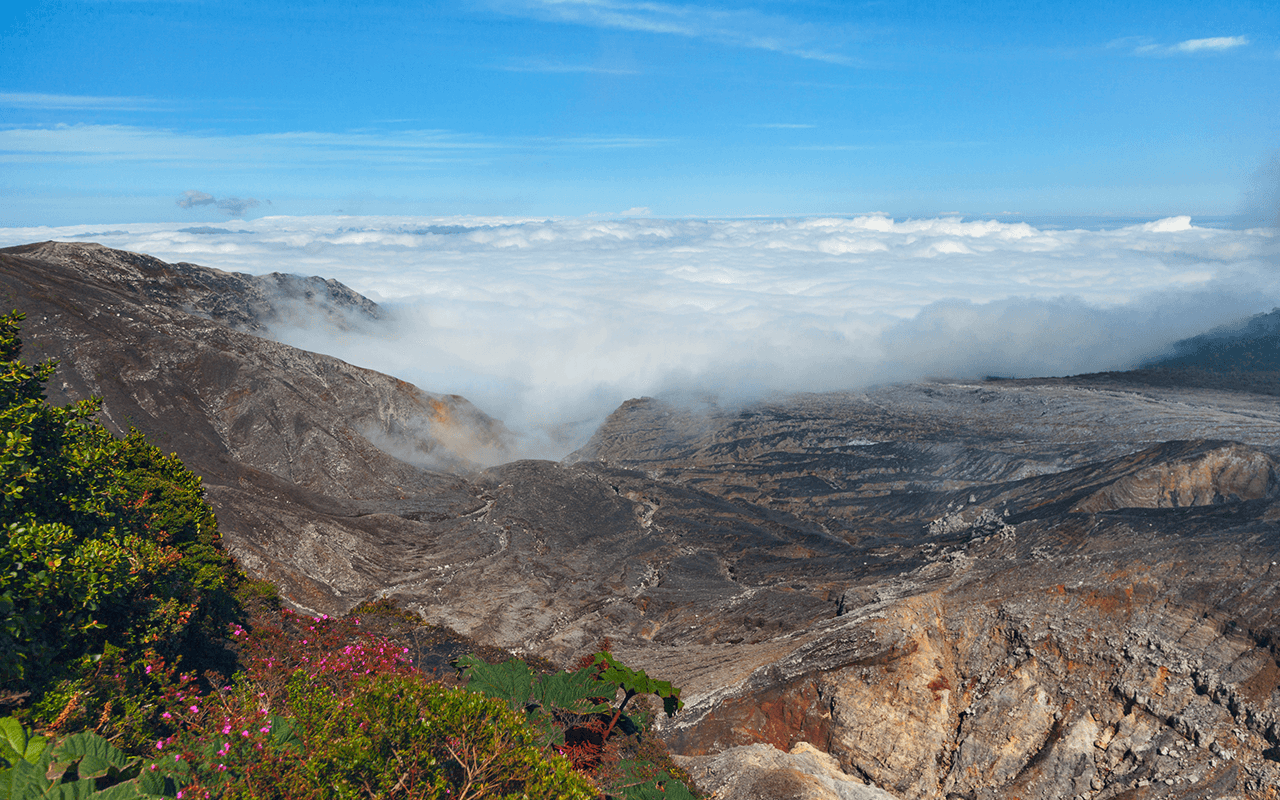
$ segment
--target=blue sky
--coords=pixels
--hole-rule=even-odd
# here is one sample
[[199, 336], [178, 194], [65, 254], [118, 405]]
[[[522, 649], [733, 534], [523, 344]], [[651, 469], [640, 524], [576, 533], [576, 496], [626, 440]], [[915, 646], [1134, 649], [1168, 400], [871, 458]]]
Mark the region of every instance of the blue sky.
[[70, 1], [11, 3], [0, 19], [0, 226], [215, 220], [283, 214], [562, 215], [645, 213], [660, 217], [887, 213], [897, 216], [964, 215], [1232, 215], [1280, 144], [1280, 5], [1273, 2], [986, 3], [832, 2], [642, 2], [634, 0], [493, 0], [397, 3]]

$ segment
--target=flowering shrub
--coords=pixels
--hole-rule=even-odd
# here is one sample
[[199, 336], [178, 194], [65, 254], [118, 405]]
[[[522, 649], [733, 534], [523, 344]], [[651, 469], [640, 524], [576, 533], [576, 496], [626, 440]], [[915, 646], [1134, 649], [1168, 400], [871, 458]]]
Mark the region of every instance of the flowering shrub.
[[360, 633], [358, 618], [312, 618], [283, 611], [274, 625], [263, 623], [247, 629], [234, 625], [231, 638], [238, 641], [244, 667], [235, 684], [190, 700], [189, 704], [163, 715], [176, 732], [156, 740], [153, 748], [191, 766], [191, 781], [183, 790], [186, 798], [275, 798], [286, 799], [362, 797], [440, 798], [499, 797], [595, 798], [599, 793], [528, 724], [525, 716], [481, 695], [442, 686], [413, 669], [404, 648], [383, 637]]

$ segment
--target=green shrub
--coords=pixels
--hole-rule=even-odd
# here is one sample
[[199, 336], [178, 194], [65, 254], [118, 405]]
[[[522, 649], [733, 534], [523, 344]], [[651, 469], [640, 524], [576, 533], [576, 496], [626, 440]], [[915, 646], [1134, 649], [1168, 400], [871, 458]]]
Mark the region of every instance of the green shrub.
[[116, 692], [127, 691], [132, 699], [160, 690], [149, 683], [154, 662], [228, 672], [233, 663], [223, 645], [227, 624], [241, 615], [235, 592], [238, 573], [222, 548], [212, 509], [204, 500], [201, 481], [174, 456], [166, 456], [136, 431], [119, 440], [96, 422], [97, 400], [57, 408], [46, 402], [42, 388], [56, 366], [51, 361], [32, 367], [21, 363], [20, 312], [0, 316], [0, 683], [14, 693], [30, 692], [34, 717], [45, 724], [108, 726], [129, 702]]
[[598, 797], [598, 791], [540, 739], [523, 714], [482, 695], [440, 685], [419, 674], [383, 674], [366, 678], [348, 692], [299, 669], [290, 680], [285, 703], [269, 712], [255, 705], [256, 694], [242, 690], [240, 702], [210, 710], [187, 732], [158, 743], [163, 751], [181, 750], [181, 759], [193, 763], [195, 782], [183, 788], [185, 797], [253, 798], [287, 800], [334, 798], [404, 798], [408, 800], [486, 798], [557, 798], [581, 800]]
[[644, 737], [652, 722], [652, 712], [648, 705], [650, 696], [661, 699], [666, 716], [672, 716], [683, 707], [679, 688], [622, 664], [605, 650], [583, 659], [580, 669], [536, 676], [526, 663], [516, 658], [492, 665], [471, 654], [458, 660], [469, 689], [507, 703], [513, 711], [524, 710], [530, 725], [542, 731], [542, 738], [571, 760], [575, 768], [605, 788], [605, 797], [627, 800], [693, 800], [688, 775], [674, 765], [663, 747]]
[[50, 744], [41, 737], [33, 737], [15, 718], [0, 718], [0, 796], [13, 800], [74, 800], [80, 798], [99, 800], [143, 800], [147, 798], [175, 798], [187, 766], [179, 761], [144, 764], [143, 759], [129, 757], [97, 734], [86, 732], [74, 734]]

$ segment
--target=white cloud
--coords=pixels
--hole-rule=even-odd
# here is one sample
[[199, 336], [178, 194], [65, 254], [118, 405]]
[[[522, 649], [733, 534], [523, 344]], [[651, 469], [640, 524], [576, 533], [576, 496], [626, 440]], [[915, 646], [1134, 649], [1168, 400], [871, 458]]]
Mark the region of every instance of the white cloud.
[[1216, 37], [1188, 40], [1181, 42], [1174, 46], [1176, 50], [1188, 53], [1206, 51], [1220, 51], [1248, 45], [1250, 40], [1243, 36], [1236, 36], [1232, 37]]
[[549, 21], [702, 39], [739, 47], [772, 51], [806, 59], [844, 65], [854, 64], [853, 60], [823, 44], [830, 41], [833, 33], [829, 28], [796, 22], [788, 18], [747, 10], [731, 10], [637, 0], [492, 0], [492, 6], [506, 13]]
[[[265, 217], [235, 225], [249, 233], [184, 233], [187, 223], [130, 225], [95, 237], [107, 245], [234, 271], [262, 273], [276, 270], [336, 278], [359, 291], [375, 295], [403, 321], [383, 337], [336, 336], [317, 330], [280, 331], [284, 340], [396, 375], [432, 391], [458, 393], [533, 436], [530, 453], [555, 457], [573, 445], [546, 431], [581, 435], [628, 397], [694, 390], [743, 400], [774, 391], [851, 389], [882, 381], [934, 376], [1057, 374], [1128, 367], [1171, 341], [1280, 303], [1276, 232], [1207, 229], [1182, 216], [1111, 230], [1052, 230], [1021, 223], [951, 217], [896, 220], [880, 213], [854, 217], [724, 220], [676, 220], [645, 217], [550, 219], [453, 217]], [[0, 246], [51, 239], [70, 240], [91, 227], [0, 229]]]
[[1146, 232], [1179, 232], [1192, 230], [1191, 217], [1183, 215], [1174, 217], [1166, 218], [1142, 224], [1139, 228]]
[[1215, 37], [1185, 40], [1172, 45], [1164, 45], [1152, 42], [1144, 37], [1130, 37], [1113, 41], [1110, 46], [1123, 46], [1134, 45], [1134, 53], [1142, 55], [1163, 56], [1204, 53], [1222, 52], [1249, 45], [1251, 41], [1245, 36], [1233, 36], [1229, 37]]

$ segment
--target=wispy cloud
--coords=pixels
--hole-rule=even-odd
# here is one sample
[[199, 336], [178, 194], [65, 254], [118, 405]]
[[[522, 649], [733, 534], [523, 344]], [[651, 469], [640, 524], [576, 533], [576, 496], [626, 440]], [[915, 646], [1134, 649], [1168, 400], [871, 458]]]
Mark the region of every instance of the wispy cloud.
[[1192, 53], [1206, 51], [1221, 51], [1249, 45], [1248, 37], [1242, 36], [1235, 36], [1233, 37], [1215, 37], [1187, 40], [1174, 45], [1174, 49], [1180, 52]]
[[797, 22], [785, 17], [763, 14], [753, 10], [703, 8], [698, 6], [630, 0], [493, 0], [492, 6], [505, 13], [549, 21], [702, 39], [740, 47], [770, 51], [806, 59], [851, 66], [855, 61], [825, 44], [831, 40], [831, 29]]
[[535, 150], [614, 149], [664, 145], [668, 140], [620, 136], [592, 137], [487, 137], [440, 130], [324, 132], [304, 131], [264, 134], [233, 135], [114, 125], [59, 125], [0, 129], [0, 163], [53, 164], [145, 163], [174, 165], [255, 167], [260, 166], [324, 167], [342, 165], [390, 168], [427, 167], [439, 163], [485, 160], [505, 153]]
[[586, 74], [615, 75], [640, 75], [640, 71], [636, 69], [587, 64], [569, 64], [561, 62], [538, 59], [524, 59], [495, 67], [500, 70], [512, 72], [519, 72], [565, 74], [581, 73]]
[[1149, 56], [1169, 56], [1223, 52], [1250, 45], [1250, 40], [1245, 36], [1231, 36], [1227, 37], [1212, 37], [1186, 40], [1170, 45], [1156, 43], [1145, 37], [1127, 37], [1109, 42], [1110, 47], [1131, 48], [1134, 54]]
[[31, 93], [0, 93], [0, 106], [14, 108], [45, 110], [136, 110], [159, 109], [161, 104], [152, 98], [125, 96], [89, 96]]
[[670, 144], [675, 140], [654, 138], [617, 136], [609, 137], [595, 137], [585, 136], [579, 137], [548, 138], [536, 140], [547, 146], [563, 148], [607, 149], [649, 147]]
[[939, 148], [978, 147], [988, 145], [983, 141], [935, 141], [904, 140], [884, 143], [845, 143], [802, 145], [795, 145], [790, 148], [794, 150], [817, 151], [852, 151], [915, 148]]
[[188, 190], [182, 194], [176, 202], [178, 206], [186, 209], [215, 203], [216, 199], [213, 195], [195, 190]]

